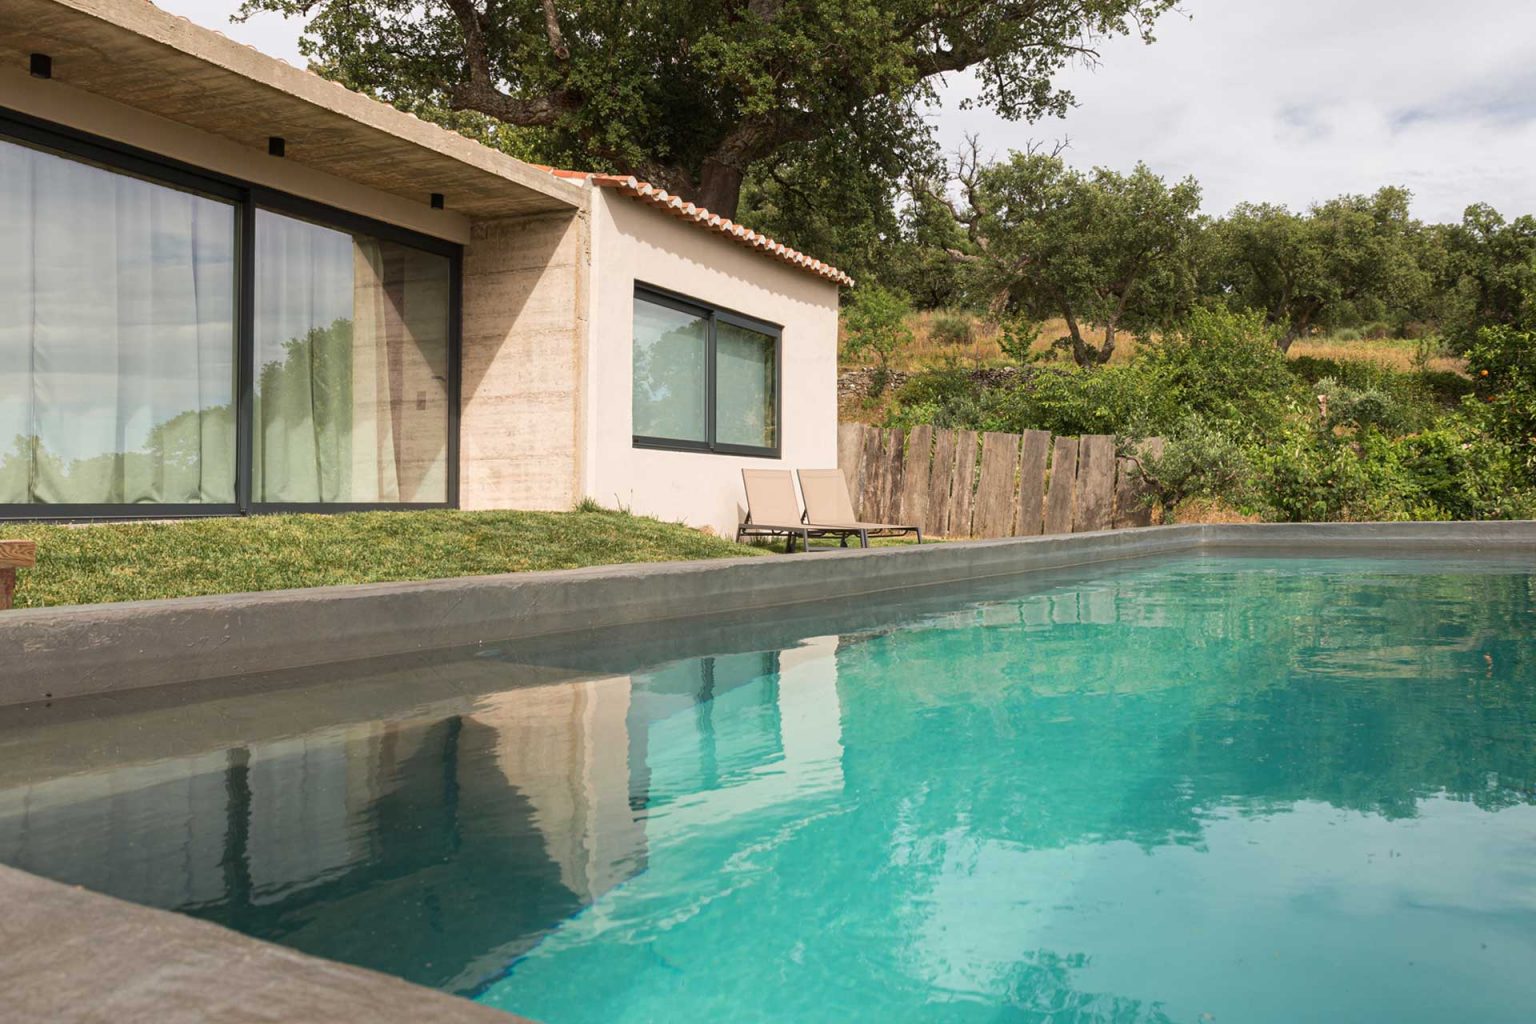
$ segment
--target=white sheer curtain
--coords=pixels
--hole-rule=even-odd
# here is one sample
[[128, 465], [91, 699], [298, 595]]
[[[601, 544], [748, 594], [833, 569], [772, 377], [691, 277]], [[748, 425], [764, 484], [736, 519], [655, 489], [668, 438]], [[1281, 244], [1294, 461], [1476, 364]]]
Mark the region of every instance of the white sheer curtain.
[[0, 142], [0, 503], [225, 503], [234, 501], [234, 209], [231, 205], [7, 142]]
[[256, 468], [253, 494], [258, 502], [335, 503], [441, 502], [447, 499], [449, 261], [444, 257], [364, 235], [355, 235], [267, 211], [258, 211], [256, 241]]

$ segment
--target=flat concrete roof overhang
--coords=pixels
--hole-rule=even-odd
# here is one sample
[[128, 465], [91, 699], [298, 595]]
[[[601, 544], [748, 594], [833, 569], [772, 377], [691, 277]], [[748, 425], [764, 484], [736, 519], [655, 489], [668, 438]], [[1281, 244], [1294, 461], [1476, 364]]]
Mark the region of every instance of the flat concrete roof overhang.
[[584, 204], [583, 190], [513, 158], [160, 10], [145, 0], [0, 0], [0, 61], [23, 69], [34, 51], [53, 58], [53, 79], [234, 142], [264, 157], [271, 135], [286, 139], [286, 160], [427, 205], [432, 192], [445, 194], [450, 209], [474, 218], [506, 217], [572, 209]]

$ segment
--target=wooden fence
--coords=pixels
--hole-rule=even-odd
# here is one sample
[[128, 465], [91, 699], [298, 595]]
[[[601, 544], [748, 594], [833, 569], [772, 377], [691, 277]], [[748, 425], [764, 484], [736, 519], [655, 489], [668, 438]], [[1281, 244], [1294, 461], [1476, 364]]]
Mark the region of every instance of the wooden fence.
[[[1152, 516], [1146, 486], [1133, 459], [1118, 457], [1113, 436], [1053, 437], [1049, 432], [989, 433], [918, 426], [906, 431], [852, 423], [839, 425], [839, 464], [849, 481], [856, 510], [865, 521], [916, 523], [929, 535], [984, 538], [1077, 532], [1150, 525]], [[1164, 442], [1156, 438], [1143, 441], [1139, 450], [1144, 455], [1160, 455]]]

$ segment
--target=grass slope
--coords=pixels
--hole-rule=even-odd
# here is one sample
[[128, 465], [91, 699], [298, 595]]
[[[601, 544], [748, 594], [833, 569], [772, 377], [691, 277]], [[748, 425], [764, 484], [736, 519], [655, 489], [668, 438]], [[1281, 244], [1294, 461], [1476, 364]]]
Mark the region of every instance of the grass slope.
[[38, 607], [386, 581], [400, 581], [611, 564], [715, 558], [766, 553], [678, 525], [612, 511], [520, 512], [401, 511], [321, 515], [288, 515], [78, 526], [31, 523], [0, 523], [0, 539], [35, 539], [39, 553], [37, 568], [19, 572], [16, 606]]

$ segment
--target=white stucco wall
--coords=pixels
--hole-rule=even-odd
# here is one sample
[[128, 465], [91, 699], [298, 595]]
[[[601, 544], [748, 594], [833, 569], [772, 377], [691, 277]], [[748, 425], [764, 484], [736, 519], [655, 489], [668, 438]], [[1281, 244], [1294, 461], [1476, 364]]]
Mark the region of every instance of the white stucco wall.
[[[592, 207], [589, 357], [587, 361], [584, 490], [594, 501], [662, 519], [710, 527], [723, 536], [732, 537], [744, 511], [741, 468], [823, 468], [836, 466], [836, 357], [839, 286], [611, 190], [595, 188]], [[777, 459], [634, 448], [631, 440], [633, 298], [637, 281], [782, 326], [781, 458]]]

